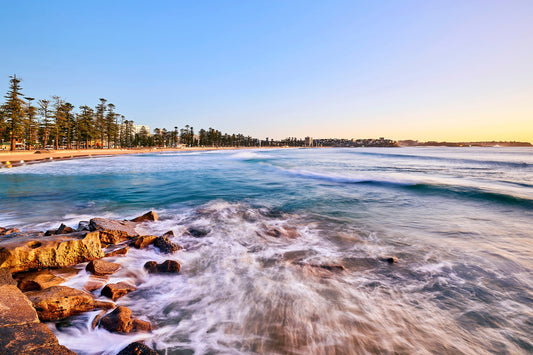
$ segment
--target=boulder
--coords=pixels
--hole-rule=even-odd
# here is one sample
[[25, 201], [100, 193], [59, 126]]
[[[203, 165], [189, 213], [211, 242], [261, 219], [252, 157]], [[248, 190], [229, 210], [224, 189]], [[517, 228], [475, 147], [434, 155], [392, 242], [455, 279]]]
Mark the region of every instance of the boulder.
[[[123, 306], [119, 306], [109, 314], [103, 317], [100, 321], [100, 327], [101, 327], [111, 332], [124, 333], [129, 333], [135, 331], [149, 331], [151, 328], [148, 322], [137, 320], [132, 318], [132, 311], [128, 308]], [[147, 328], [148, 323], [148, 330]]]
[[125, 255], [127, 254], [129, 250], [129, 246], [123, 246], [123, 245], [119, 247], [112, 246], [108, 248], [104, 251], [105, 255], [105, 257], [109, 257], [121, 255]]
[[64, 282], [66, 280], [59, 276], [55, 275], [48, 270], [43, 270], [36, 272], [30, 272], [16, 275], [16, 278], [18, 282], [18, 288], [24, 292], [36, 290], [40, 290], [45, 289], [52, 286], [56, 286]]
[[38, 316], [30, 301], [15, 285], [2, 285], [0, 288], [0, 328], [10, 325], [18, 325], [26, 323], [34, 323], [38, 322]]
[[158, 353], [152, 349], [142, 343], [138, 342], [135, 342], [130, 344], [125, 348], [118, 353], [118, 355], [157, 355]]
[[52, 286], [52, 287], [39, 291], [31, 291], [26, 293], [27, 296], [32, 303], [39, 317], [43, 321], [54, 321], [94, 309], [94, 298], [89, 294], [70, 287], [62, 286]]
[[114, 273], [120, 268], [120, 264], [105, 261], [99, 260], [93, 260], [87, 264], [86, 269], [88, 271], [95, 275], [99, 275], [100, 276], [105, 275], [109, 275]]
[[112, 284], [108, 284], [102, 289], [101, 294], [103, 296], [110, 298], [114, 301], [128, 293], [136, 290], [136, 287], [129, 284], [125, 282], [120, 282], [118, 283]]
[[168, 232], [161, 236], [156, 238], [154, 242], [154, 246], [160, 249], [160, 251], [164, 253], [171, 254], [181, 249], [182, 249], [182, 247], [170, 241], [169, 236], [173, 236], [173, 232]]
[[80, 221], [78, 224], [77, 231], [90, 231], [89, 225], [89, 221]]
[[88, 280], [84, 286], [84, 289], [89, 292], [92, 292], [104, 286], [108, 281], [109, 280], [109, 276], [105, 275], [100, 276], [98, 275], [91, 275]]
[[398, 258], [393, 256], [388, 256], [380, 258], [380, 260], [386, 262], [390, 264], [396, 263], [398, 260]]
[[191, 236], [197, 238], [202, 238], [206, 236], [210, 231], [206, 229], [200, 228], [190, 227], [189, 229], [188, 227], [187, 233]]
[[8, 268], [0, 268], [0, 286], [7, 285], [12, 285], [16, 286], [17, 285], [17, 281], [14, 280], [10, 271]]
[[0, 267], [8, 267], [12, 273], [18, 272], [39, 270], [47, 268], [57, 268], [74, 265], [84, 262], [101, 258], [104, 256], [101, 246], [99, 232], [78, 232], [65, 235], [58, 235], [47, 237], [43, 237], [36, 238], [34, 234], [28, 234], [22, 233], [14, 237], [0, 241]]
[[142, 222], [147, 222], [156, 221], [160, 218], [159, 217], [156, 212], [150, 211], [143, 215], [135, 218], [130, 221], [139, 223]]
[[20, 233], [20, 230], [16, 228], [8, 228], [0, 227], [0, 236], [2, 236], [13, 233]]
[[150, 273], [179, 273], [181, 268], [180, 264], [176, 261], [172, 260], [167, 260], [161, 264], [158, 264], [154, 261], [150, 261], [146, 263], [145, 262], [144, 268]]
[[151, 244], [159, 237], [151, 235], [147, 235], [143, 236], [140, 236], [136, 239], [134, 244], [135, 248], [140, 249], [142, 249]]
[[49, 355], [75, 355], [75, 353], [60, 345], [52, 332], [45, 324], [39, 323], [28, 323], [19, 325], [0, 327], [0, 348], [2, 354], [22, 354], [26, 355], [30, 354]]
[[110, 302], [95, 300], [94, 303], [94, 308], [102, 309], [107, 310], [113, 309], [116, 307], [114, 303]]
[[130, 239], [138, 235], [138, 234], [135, 230], [136, 223], [129, 221], [121, 221], [109, 219], [99, 218], [92, 218], [89, 223], [89, 229], [92, 231], [100, 231], [100, 239], [102, 243], [107, 244], [118, 244], [122, 242]]
[[58, 228], [58, 229], [47, 230], [45, 233], [45, 236], [57, 235], [62, 234], [67, 234], [75, 232], [76, 231], [72, 228], [67, 226], [62, 223]]

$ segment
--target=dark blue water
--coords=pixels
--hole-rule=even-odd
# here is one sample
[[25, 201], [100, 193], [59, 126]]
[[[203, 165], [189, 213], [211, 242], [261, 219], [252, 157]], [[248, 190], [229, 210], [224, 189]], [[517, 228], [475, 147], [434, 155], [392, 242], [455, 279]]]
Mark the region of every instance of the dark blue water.
[[[382, 149], [294, 149], [167, 153], [64, 161], [0, 170], [0, 225], [37, 229], [56, 227], [63, 221], [72, 226], [95, 216], [130, 218], [153, 208], [162, 218], [160, 222], [142, 226], [140, 232], [158, 234], [172, 229], [186, 249], [173, 256], [183, 264], [183, 273], [174, 279], [146, 275], [141, 266], [148, 260], [165, 260], [155, 249], [133, 250], [126, 258], [114, 258], [124, 266], [110, 281], [125, 280], [138, 285], [138, 290], [118, 301], [157, 326], [152, 334], [121, 336], [88, 327], [92, 313], [75, 317], [71, 327], [50, 324], [63, 344], [80, 353], [115, 353], [134, 339], [142, 339], [157, 349], [171, 354], [250, 353], [308, 354], [359, 353], [414, 353], [519, 354], [533, 351], [533, 148], [388, 148]], [[194, 238], [185, 232], [192, 227], [208, 232], [204, 238]], [[82, 273], [68, 283], [82, 287], [89, 275]], [[381, 260], [390, 255], [400, 259], [392, 265]]]

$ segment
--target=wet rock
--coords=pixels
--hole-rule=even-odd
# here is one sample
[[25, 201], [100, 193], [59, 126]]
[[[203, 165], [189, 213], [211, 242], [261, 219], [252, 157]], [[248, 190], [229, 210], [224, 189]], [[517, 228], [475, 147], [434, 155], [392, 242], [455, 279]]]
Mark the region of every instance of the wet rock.
[[105, 261], [99, 260], [93, 260], [87, 264], [86, 269], [88, 271], [95, 275], [99, 275], [100, 276], [105, 275], [109, 275], [114, 273], [120, 268], [120, 264]]
[[30, 354], [49, 355], [75, 355], [75, 353], [60, 345], [54, 335], [46, 325], [41, 323], [28, 323], [19, 325], [0, 327], [0, 352], [3, 354], [22, 354], [26, 355]]
[[56, 286], [64, 282], [66, 280], [59, 276], [55, 275], [48, 270], [44, 270], [42, 271], [25, 273], [16, 275], [16, 278], [18, 282], [18, 288], [24, 292], [36, 290], [40, 290], [45, 289], [52, 286]]
[[78, 224], [77, 231], [90, 231], [89, 225], [89, 221], [80, 221]]
[[66, 280], [67, 280], [75, 276], [79, 273], [80, 269], [78, 269], [74, 267], [63, 267], [61, 268], [55, 269], [51, 269], [49, 270], [53, 275], [58, 276]]
[[135, 248], [140, 249], [142, 249], [151, 244], [159, 237], [151, 235], [146, 235], [144, 236], [140, 236], [136, 239], [134, 244]]
[[169, 236], [173, 236], [173, 232], [168, 232], [161, 236], [156, 238], [154, 242], [154, 246], [160, 249], [160, 251], [164, 253], [171, 254], [183, 248], [177, 244], [170, 241]]
[[62, 223], [58, 229], [57, 228], [56, 234], [67, 234], [75, 232], [75, 230], [74, 229], [63, 224]]
[[94, 299], [90, 294], [65, 286], [54, 286], [44, 290], [27, 292], [26, 295], [32, 303], [39, 316], [42, 321], [54, 321], [94, 309]]
[[86, 232], [78, 232], [65, 235], [58, 235], [47, 237], [41, 236], [36, 239], [35, 234], [28, 234], [22, 233], [11, 238], [0, 241], [0, 267], [8, 267], [12, 273], [18, 272], [39, 270], [47, 268], [57, 268], [75, 265], [84, 262], [101, 258], [104, 256], [101, 246], [99, 232], [84, 233]]
[[386, 262], [390, 264], [396, 263], [398, 260], [398, 258], [396, 257], [391, 256], [387, 256], [387, 257], [380, 258], [380, 260]]
[[100, 276], [98, 275], [91, 275], [88, 280], [86, 284], [84, 285], [84, 289], [89, 292], [92, 292], [104, 286], [108, 282], [109, 278], [109, 276], [105, 275]]
[[0, 288], [0, 329], [5, 326], [12, 325], [18, 325], [26, 323], [34, 323], [38, 322], [38, 316], [29, 299], [14, 285], [2, 285]]
[[121, 282], [113, 284], [108, 284], [102, 289], [101, 294], [103, 296], [110, 298], [114, 301], [128, 293], [136, 290], [136, 287], [128, 284], [129, 283], [124, 282]]
[[152, 329], [150, 322], [139, 319], [133, 319], [133, 325], [134, 331], [139, 332], [150, 332]]
[[114, 256], [125, 255], [127, 254], [129, 250], [129, 246], [125, 245], [121, 245], [119, 246], [112, 246], [108, 248], [104, 251], [105, 255], [105, 257], [110, 257]]
[[181, 268], [180, 264], [176, 261], [172, 260], [167, 260], [161, 264], [158, 264], [154, 261], [150, 261], [146, 263], [145, 262], [144, 268], [150, 273], [179, 273]]
[[20, 230], [16, 228], [8, 228], [0, 227], [0, 236], [2, 236], [7, 235], [13, 233], [20, 233]]
[[118, 353], [118, 355], [157, 355], [158, 353], [154, 351], [154, 350], [143, 344], [139, 342], [135, 342], [130, 344], [125, 348]]
[[0, 268], [0, 286], [5, 285], [12, 285], [16, 286], [17, 285], [17, 281], [14, 280], [10, 271], [8, 268]]
[[94, 308], [97, 309], [101, 309], [108, 310], [113, 309], [116, 307], [114, 303], [110, 302], [95, 300], [94, 303]]
[[131, 239], [139, 234], [135, 231], [136, 224], [135, 222], [127, 221], [122, 221], [109, 219], [99, 218], [92, 218], [89, 223], [89, 227], [91, 231], [100, 231], [100, 239], [102, 243], [107, 244], [118, 244], [122, 242]]
[[100, 320], [107, 312], [106, 310], [101, 310], [99, 314], [97, 314], [91, 323], [92, 330], [93, 329], [95, 329], [97, 327]]
[[134, 222], [138, 222], [136, 223], [145, 222], [155, 221], [159, 220], [159, 217], [156, 212], [152, 211], [150, 211], [145, 214], [141, 216], [135, 218], [130, 221]]
[[[135, 331], [146, 331], [147, 325], [148, 322], [132, 319], [132, 312], [128, 307], [119, 306], [109, 314], [103, 317], [100, 321], [100, 327], [101, 327], [111, 332], [124, 333], [129, 333]], [[148, 325], [148, 332], [151, 328]]]
[[188, 227], [187, 233], [193, 237], [197, 238], [201, 238], [206, 236], [210, 231], [206, 229], [205, 229], [190, 227], [189, 229]]

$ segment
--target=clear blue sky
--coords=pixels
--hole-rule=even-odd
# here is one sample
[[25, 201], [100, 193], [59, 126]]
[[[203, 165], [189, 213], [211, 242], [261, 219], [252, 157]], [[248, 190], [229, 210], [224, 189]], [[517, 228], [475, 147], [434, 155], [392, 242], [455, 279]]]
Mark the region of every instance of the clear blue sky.
[[138, 123], [169, 128], [190, 124], [197, 128], [213, 127], [230, 132], [240, 132], [258, 137], [375, 137], [460, 140], [512, 139], [533, 141], [533, 1], [275, 1], [70, 1], [0, 1], [1, 54], [0, 59], [0, 91], [6, 93], [9, 75], [15, 73], [22, 77], [24, 94], [40, 99], [60, 95], [75, 105], [96, 105], [101, 96], [116, 104], [117, 111]]

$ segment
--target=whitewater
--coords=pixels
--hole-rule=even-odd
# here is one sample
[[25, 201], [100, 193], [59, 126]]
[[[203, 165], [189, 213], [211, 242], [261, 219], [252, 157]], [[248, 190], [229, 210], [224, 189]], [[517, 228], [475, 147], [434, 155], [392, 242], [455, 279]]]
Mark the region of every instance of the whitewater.
[[[151, 247], [108, 259], [124, 266], [108, 282], [128, 281], [138, 288], [115, 303], [131, 308], [135, 315], [152, 323], [153, 332], [119, 336], [90, 325], [97, 312], [90, 312], [48, 324], [63, 345], [80, 354], [115, 354], [133, 341], [141, 340], [162, 354], [393, 354], [527, 354], [533, 352], [533, 148], [434, 148], [369, 148], [279, 149], [156, 153], [51, 162], [0, 170], [0, 226], [34, 230], [57, 228], [61, 222], [75, 228], [80, 221], [96, 217], [128, 219], [154, 209], [161, 217], [160, 221], [139, 226], [138, 233], [160, 235], [171, 230], [177, 236], [172, 240], [185, 248], [171, 256], [183, 265], [179, 276], [149, 275], [142, 268], [149, 259], [161, 262], [169, 257]], [[90, 276], [83, 270], [64, 284], [81, 289]], [[390, 256], [399, 259], [394, 264], [386, 261]]]

